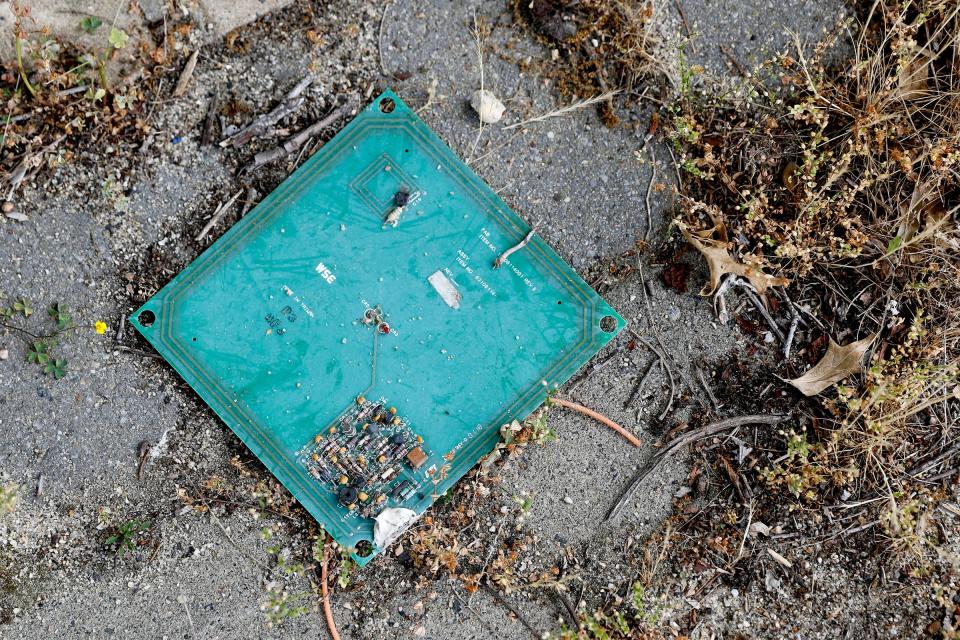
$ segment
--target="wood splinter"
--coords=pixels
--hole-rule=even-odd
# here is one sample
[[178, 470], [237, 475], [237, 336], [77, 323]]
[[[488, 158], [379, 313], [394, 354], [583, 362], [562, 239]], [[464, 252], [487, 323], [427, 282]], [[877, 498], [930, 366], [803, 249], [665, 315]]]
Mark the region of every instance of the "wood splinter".
[[493, 269], [499, 269], [507, 259], [509, 256], [523, 248], [529, 243], [535, 233], [535, 229], [531, 229], [525, 237], [517, 244], [511, 247], [506, 250], [496, 258], [493, 264]]

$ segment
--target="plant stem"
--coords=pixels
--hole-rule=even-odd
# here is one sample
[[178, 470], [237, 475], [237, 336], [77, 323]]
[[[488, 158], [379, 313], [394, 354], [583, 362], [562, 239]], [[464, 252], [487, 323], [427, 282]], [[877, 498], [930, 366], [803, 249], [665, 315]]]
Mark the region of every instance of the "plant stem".
[[36, 97], [37, 93], [35, 89], [29, 81], [27, 74], [22, 62], [22, 41], [18, 32], [15, 35], [15, 49], [17, 58], [17, 62], [20, 76], [29, 92], [30, 92], [32, 96]]

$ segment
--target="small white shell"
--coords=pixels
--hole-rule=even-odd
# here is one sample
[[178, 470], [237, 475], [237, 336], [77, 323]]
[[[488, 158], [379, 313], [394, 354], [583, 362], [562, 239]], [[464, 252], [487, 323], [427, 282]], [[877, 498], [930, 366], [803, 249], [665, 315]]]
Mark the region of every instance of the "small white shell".
[[470, 102], [471, 107], [476, 111], [481, 121], [486, 124], [492, 124], [500, 121], [505, 110], [503, 103], [490, 91], [485, 89], [475, 91], [472, 96]]

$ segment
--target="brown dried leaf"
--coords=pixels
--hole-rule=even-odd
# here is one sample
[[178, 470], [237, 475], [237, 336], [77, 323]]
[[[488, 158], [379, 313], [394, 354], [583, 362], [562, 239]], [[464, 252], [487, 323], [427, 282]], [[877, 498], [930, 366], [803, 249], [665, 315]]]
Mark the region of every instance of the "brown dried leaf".
[[816, 395], [832, 385], [850, 375], [862, 371], [861, 362], [864, 354], [875, 338], [876, 333], [861, 340], [842, 346], [838, 345], [831, 339], [828, 344], [827, 351], [817, 364], [801, 377], [787, 381], [806, 396]]
[[732, 274], [745, 278], [752, 284], [759, 294], [763, 295], [770, 286], [784, 286], [790, 283], [788, 279], [771, 276], [753, 267], [740, 263], [731, 255], [725, 246], [698, 236], [696, 232], [691, 231], [688, 226], [681, 222], [678, 225], [687, 241], [697, 249], [706, 259], [710, 273], [709, 283], [701, 291], [701, 295], [707, 296], [712, 295], [725, 275]]

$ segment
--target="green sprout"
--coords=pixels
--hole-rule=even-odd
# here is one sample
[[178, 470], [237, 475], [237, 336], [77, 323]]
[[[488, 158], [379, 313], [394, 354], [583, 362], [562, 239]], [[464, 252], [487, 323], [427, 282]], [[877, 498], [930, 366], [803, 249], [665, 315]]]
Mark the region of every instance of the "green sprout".
[[108, 39], [109, 44], [115, 49], [120, 49], [124, 48], [130, 36], [123, 30], [113, 26], [111, 29]]
[[105, 542], [108, 546], [113, 547], [118, 555], [121, 553], [135, 550], [141, 534], [145, 533], [149, 528], [149, 522], [131, 519], [118, 526], [113, 534], [107, 538]]
[[80, 22], [80, 28], [88, 34], [93, 34], [103, 23], [97, 16], [85, 16]]

